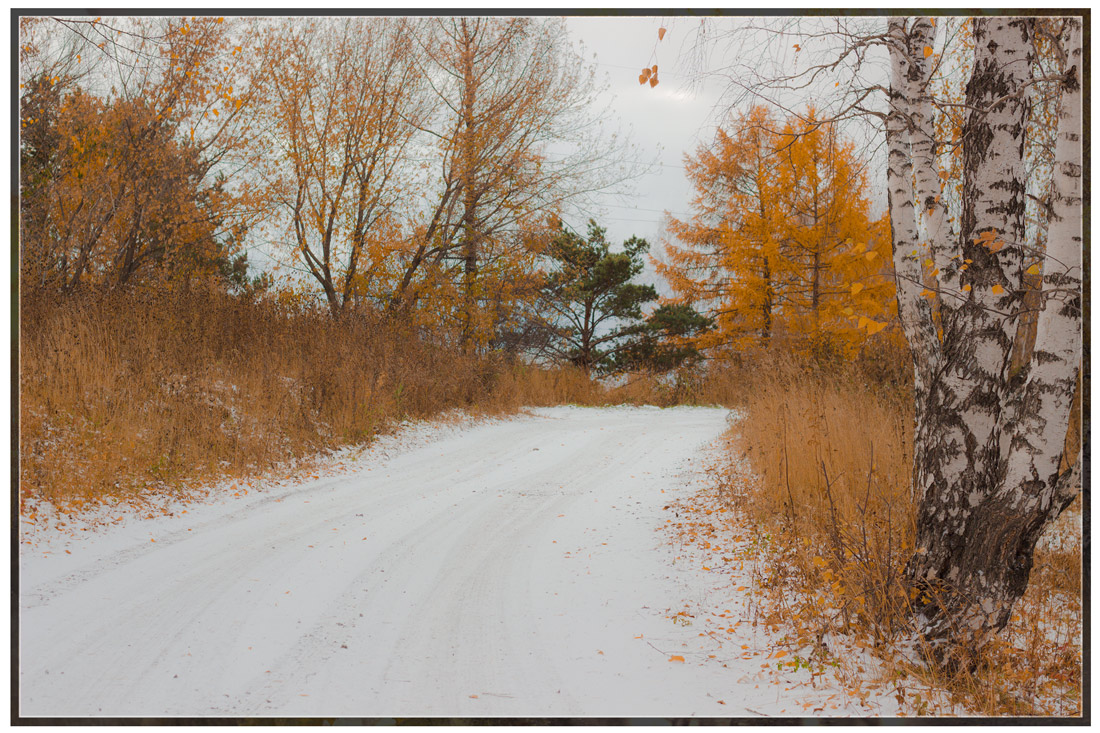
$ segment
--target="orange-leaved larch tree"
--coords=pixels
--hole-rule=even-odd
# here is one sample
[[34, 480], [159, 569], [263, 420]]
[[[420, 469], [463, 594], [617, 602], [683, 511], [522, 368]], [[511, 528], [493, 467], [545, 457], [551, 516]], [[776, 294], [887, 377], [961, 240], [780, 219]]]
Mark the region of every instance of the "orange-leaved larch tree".
[[665, 243], [667, 262], [655, 264], [682, 302], [694, 303], [715, 320], [716, 328], [697, 337], [697, 347], [734, 349], [766, 344], [780, 336], [800, 344], [824, 340], [848, 352], [885, 327], [891, 318], [893, 293], [885, 227], [871, 215], [864, 164], [831, 124], [817, 122], [813, 117], [781, 123], [765, 107], [757, 107], [735, 119], [729, 131], [720, 129], [712, 146], [701, 146], [696, 155], [685, 158], [688, 175], [695, 186], [694, 215], [688, 222], [670, 217], [669, 230], [676, 240]]
[[698, 338], [699, 348], [736, 348], [752, 343], [766, 343], [771, 339], [779, 309], [777, 285], [783, 265], [779, 249], [781, 223], [786, 215], [778, 190], [777, 121], [765, 107], [757, 107], [733, 121], [732, 130], [718, 129], [713, 146], [700, 146], [695, 156], [685, 156], [686, 173], [695, 187], [692, 219], [685, 221], [669, 217], [668, 230], [677, 240], [663, 243], [668, 262], [655, 262], [658, 272], [668, 281], [680, 300], [701, 306], [714, 320], [716, 328]]
[[781, 250], [785, 263], [786, 284], [782, 291], [789, 331], [802, 337], [833, 339], [850, 352], [866, 337], [884, 328], [892, 317], [895, 300], [886, 221], [872, 216], [868, 192], [866, 162], [857, 155], [852, 143], [841, 138], [835, 124], [820, 121], [812, 108], [802, 119], [786, 121], [775, 152], [779, 158], [777, 187], [787, 216], [781, 221]]

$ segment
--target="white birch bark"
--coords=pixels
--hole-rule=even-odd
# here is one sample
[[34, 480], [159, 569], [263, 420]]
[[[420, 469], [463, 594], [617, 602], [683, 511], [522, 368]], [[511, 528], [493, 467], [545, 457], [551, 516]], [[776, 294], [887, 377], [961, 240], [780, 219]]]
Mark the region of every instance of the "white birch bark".
[[911, 113], [913, 90], [909, 37], [906, 18], [892, 17], [888, 21], [889, 51], [891, 66], [890, 111], [885, 122], [888, 153], [887, 181], [892, 233], [892, 246], [900, 319], [914, 358], [918, 411], [932, 374], [936, 367], [939, 349], [930, 302], [920, 295], [923, 288], [922, 255], [926, 250], [922, 245], [918, 225], [913, 182], [913, 162], [910, 138]]
[[[1006, 436], [1008, 458], [1005, 482], [1002, 488], [1004, 499], [1056, 517], [1080, 489], [1073, 481], [1058, 482], [1063, 450], [1081, 359], [1083, 223], [1082, 176], [1083, 167], [1081, 74], [1083, 63], [1081, 20], [1067, 19], [1062, 38], [1066, 64], [1059, 115], [1052, 183], [1051, 213], [1044, 266], [1042, 301], [1034, 350], [1020, 398], [1015, 404], [1017, 415]], [[1068, 464], [1074, 465], [1078, 457], [1066, 456]]]
[[[950, 664], [961, 663], [1008, 621], [1013, 605], [1026, 589], [1035, 543], [1044, 525], [1072, 499], [1077, 468], [1058, 476], [1080, 357], [1081, 153], [1079, 73], [1071, 68], [1066, 80], [1054, 177], [1054, 211], [1049, 232], [1046, 286], [1036, 346], [1026, 379], [1012, 377], [1008, 369], [1023, 291], [1025, 183], [1024, 138], [1029, 112], [1027, 96], [1031, 81], [1031, 21], [1020, 18], [976, 18], [975, 70], [966, 93], [971, 112], [964, 133], [963, 215], [958, 246], [967, 267], [959, 278], [968, 298], [956, 310], [943, 312], [942, 368], [933, 377], [917, 430], [914, 473], [922, 494], [917, 531], [917, 550], [908, 567], [909, 578], [922, 592], [916, 621], [936, 660]], [[1070, 23], [1064, 40], [1071, 67], [1080, 68], [1080, 26]]]
[[930, 18], [923, 17], [912, 20], [909, 42], [909, 55], [911, 66], [911, 84], [915, 91], [910, 113], [911, 125], [911, 144], [916, 195], [924, 224], [925, 244], [929, 255], [922, 264], [927, 271], [924, 280], [930, 289], [939, 293], [937, 300], [950, 308], [956, 307], [960, 294], [957, 275], [960, 259], [953, 256], [956, 252], [937, 164], [937, 151], [935, 139], [933, 100], [930, 87], [934, 64], [935, 26]]

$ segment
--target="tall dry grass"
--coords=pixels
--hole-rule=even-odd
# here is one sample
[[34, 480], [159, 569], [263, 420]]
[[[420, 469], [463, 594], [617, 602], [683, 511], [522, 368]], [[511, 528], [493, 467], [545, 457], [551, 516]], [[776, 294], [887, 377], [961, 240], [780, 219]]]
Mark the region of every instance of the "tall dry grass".
[[[983, 651], [974, 669], [948, 675], [913, 661], [910, 596], [902, 575], [914, 543], [916, 504], [909, 492], [913, 411], [906, 353], [886, 350], [859, 360], [809, 360], [779, 353], [757, 355], [739, 369], [737, 401], [743, 415], [728, 477], [719, 485], [729, 503], [752, 521], [765, 559], [757, 579], [767, 599], [762, 613], [788, 630], [787, 642], [815, 665], [838, 665], [859, 694], [867, 694], [863, 685], [872, 679], [897, 696], [903, 711], [913, 714], [1075, 715], [1081, 710], [1081, 544], [1072, 509], [1050, 540], [1040, 545], [1028, 590], [999, 640]], [[871, 649], [882, 666], [872, 675], [865, 653]], [[751, 467], [751, 481], [733, 467], [747, 461]]]
[[344, 444], [363, 441], [404, 419], [425, 418], [453, 408], [489, 413], [563, 402], [598, 403], [604, 391], [576, 369], [545, 370], [500, 359], [473, 357], [427, 334], [413, 332], [394, 321], [366, 314], [335, 320], [325, 311], [295, 308], [213, 292], [131, 292], [56, 299], [27, 297], [22, 302], [20, 323], [20, 499], [41, 498], [57, 504], [73, 504], [108, 495], [129, 497], [152, 491], [168, 491], [185, 479], [254, 475], [272, 466]]

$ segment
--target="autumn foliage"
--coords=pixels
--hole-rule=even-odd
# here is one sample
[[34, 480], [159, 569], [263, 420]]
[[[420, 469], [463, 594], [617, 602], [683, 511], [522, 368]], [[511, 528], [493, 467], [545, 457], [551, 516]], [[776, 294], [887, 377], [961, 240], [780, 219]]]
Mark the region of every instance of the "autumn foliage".
[[728, 129], [719, 129], [713, 145], [704, 145], [686, 159], [687, 175], [695, 187], [694, 216], [688, 220], [669, 218], [669, 231], [676, 238], [665, 245], [667, 262], [657, 264], [660, 272], [670, 282], [682, 302], [693, 303], [713, 316], [717, 327], [697, 339], [700, 347], [726, 353], [775, 341], [794, 344], [827, 344], [846, 353], [854, 353], [864, 341], [886, 328], [894, 318], [894, 300], [888, 231], [885, 222], [872, 216], [864, 164], [850, 143], [843, 140], [833, 124], [817, 121], [812, 109], [805, 119], [778, 120], [768, 109], [757, 107], [735, 119]]
[[25, 17], [20, 19], [20, 174], [19, 261], [21, 316], [21, 497], [54, 501], [165, 490], [196, 478], [254, 473], [313, 452], [367, 439], [407, 418], [427, 417], [452, 408], [494, 412], [531, 404], [604, 401], [608, 392], [578, 370], [549, 363], [533, 368], [504, 336], [518, 328], [546, 285], [545, 245], [563, 210], [585, 194], [619, 181], [599, 156], [616, 151], [593, 122], [594, 76], [573, 50], [559, 18], [221, 18]]

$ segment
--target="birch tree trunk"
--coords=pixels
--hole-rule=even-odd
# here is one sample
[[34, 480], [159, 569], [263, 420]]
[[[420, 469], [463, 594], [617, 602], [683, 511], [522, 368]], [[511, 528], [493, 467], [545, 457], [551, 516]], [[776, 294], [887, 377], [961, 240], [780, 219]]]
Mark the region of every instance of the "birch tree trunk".
[[913, 590], [915, 619], [930, 660], [949, 666], [963, 665], [1010, 617], [1012, 606], [1025, 591], [1039, 534], [1079, 493], [1078, 469], [1060, 471], [1061, 465], [1079, 466], [1080, 456], [1064, 456], [1067, 444], [1079, 452], [1080, 441], [1066, 441], [1081, 361], [1082, 153], [1081, 128], [1081, 20], [1067, 18], [1061, 41], [1065, 57], [1052, 201], [1035, 346], [1023, 365], [1013, 363], [1013, 343], [1029, 287], [1025, 279], [1025, 149], [1034, 48], [1030, 18], [975, 18], [975, 59], [965, 98], [969, 113], [963, 136], [963, 200], [957, 240], [948, 226], [939, 193], [928, 81], [935, 27], [928, 19], [890, 18], [888, 30], [892, 78], [887, 129], [890, 207], [900, 316], [914, 357], [917, 417], [914, 445], [914, 490], [919, 502], [916, 550], [906, 569]]

